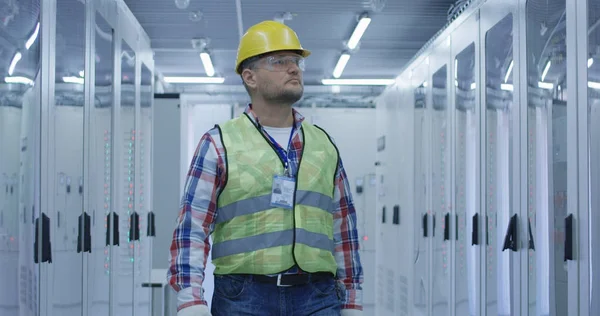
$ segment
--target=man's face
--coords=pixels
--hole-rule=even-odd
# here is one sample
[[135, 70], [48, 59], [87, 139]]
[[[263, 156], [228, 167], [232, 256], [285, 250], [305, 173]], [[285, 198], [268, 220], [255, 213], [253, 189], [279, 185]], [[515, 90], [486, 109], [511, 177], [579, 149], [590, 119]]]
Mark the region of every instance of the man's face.
[[254, 66], [255, 93], [259, 95], [266, 101], [270, 103], [292, 104], [300, 100], [303, 94], [303, 82], [302, 71], [304, 62], [302, 57], [294, 52], [278, 52], [264, 57], [257, 61]]

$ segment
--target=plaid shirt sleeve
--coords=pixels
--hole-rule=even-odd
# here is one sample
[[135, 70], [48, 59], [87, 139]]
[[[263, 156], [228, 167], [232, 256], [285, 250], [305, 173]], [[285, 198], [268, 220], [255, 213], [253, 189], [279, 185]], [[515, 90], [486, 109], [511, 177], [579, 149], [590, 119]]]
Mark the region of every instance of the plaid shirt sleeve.
[[184, 189], [181, 205], [174, 232], [169, 254], [170, 266], [167, 273], [169, 283], [177, 293], [177, 310], [200, 304], [207, 305], [204, 295], [203, 285], [205, 268], [210, 249], [209, 236], [214, 228], [214, 221], [216, 214], [216, 199], [225, 182], [225, 177], [222, 150], [218, 129], [214, 128], [205, 134], [201, 139], [193, 156]]
[[340, 158], [336, 175], [334, 197], [334, 217], [333, 221], [334, 227], [333, 235], [335, 248], [335, 258], [338, 266], [337, 273], [337, 278], [345, 286], [345, 298], [342, 305], [342, 309], [353, 309], [362, 310], [362, 294], [363, 272], [359, 254], [359, 246], [356, 211], [354, 206], [350, 188], [346, 173], [343, 166], [342, 160]]

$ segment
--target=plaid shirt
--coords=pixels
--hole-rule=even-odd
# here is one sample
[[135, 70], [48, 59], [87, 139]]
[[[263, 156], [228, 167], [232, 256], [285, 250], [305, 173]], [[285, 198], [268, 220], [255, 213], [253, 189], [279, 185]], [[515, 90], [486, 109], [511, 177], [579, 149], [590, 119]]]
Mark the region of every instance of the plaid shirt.
[[[217, 128], [213, 128], [201, 138], [191, 163], [186, 182], [180, 210], [170, 249], [170, 268], [167, 275], [170, 284], [178, 293], [178, 310], [197, 304], [207, 304], [202, 287], [204, 272], [210, 249], [209, 236], [212, 232], [218, 215], [217, 199], [226, 182], [226, 157]], [[359, 255], [359, 243], [355, 210], [347, 177], [340, 158], [338, 170], [335, 181], [333, 231], [335, 259], [338, 265], [337, 278], [346, 287], [346, 295], [341, 309], [362, 309], [362, 291], [363, 273]], [[293, 109], [296, 127], [288, 155], [293, 174], [297, 173], [298, 162], [302, 152], [302, 133], [300, 126], [305, 118]], [[254, 124], [258, 124], [258, 119], [249, 105], [244, 109]], [[294, 267], [285, 273], [305, 273]], [[269, 138], [263, 128], [262, 132]]]

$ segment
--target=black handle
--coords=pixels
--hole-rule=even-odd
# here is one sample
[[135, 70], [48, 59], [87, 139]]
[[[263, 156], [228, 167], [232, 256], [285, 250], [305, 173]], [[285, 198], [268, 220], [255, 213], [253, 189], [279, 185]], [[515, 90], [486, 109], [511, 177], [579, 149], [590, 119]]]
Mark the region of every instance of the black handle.
[[82, 252], [87, 252], [91, 253], [91, 217], [85, 212], [79, 216], [78, 223], [78, 236], [77, 251], [78, 253]]
[[455, 240], [458, 240], [459, 238], [459, 215], [457, 214], [455, 214], [456, 225], [455, 226]]
[[136, 241], [140, 239], [139, 219], [139, 215], [137, 212], [133, 212], [130, 216], [129, 238], [132, 241]]
[[114, 245], [118, 246], [120, 245], [119, 236], [119, 228], [118, 221], [119, 215], [114, 212], [112, 212], [107, 215], [107, 221], [106, 219], [107, 224], [106, 237], [106, 246], [107, 246], [111, 245], [111, 236], [110, 231], [111, 233], [111, 227], [115, 226], [113, 230], [112, 228], [113, 235], [112, 233], [113, 240], [112, 245]]
[[382, 211], [382, 223], [386, 223], [386, 206], [383, 206]]
[[436, 214], [434, 214], [436, 213], [432, 214], [432, 237], [435, 237], [436, 223]]
[[566, 232], [564, 248], [564, 261], [571, 260], [573, 260], [573, 214], [569, 214], [565, 219], [565, 226]]
[[517, 251], [517, 235], [518, 231], [517, 220], [517, 214], [514, 214], [511, 218], [508, 225], [507, 230], [504, 241], [504, 243], [502, 251], [509, 249], [515, 252]]
[[479, 245], [479, 214], [477, 213], [473, 215], [472, 220], [472, 245]]
[[534, 240], [531, 227], [531, 221], [532, 220], [528, 219], [528, 223], [529, 241], [529, 249], [534, 250], [535, 250]]
[[423, 216], [422, 221], [423, 233], [423, 237], [428, 237], [428, 215], [426, 212]]
[[486, 247], [487, 246], [489, 246], [489, 218], [487, 214], [486, 215], [486, 220], [484, 224], [485, 228]]
[[400, 224], [400, 215], [399, 213], [400, 209], [399, 205], [394, 205], [393, 208], [393, 224], [398, 225]]
[[448, 213], [446, 213], [444, 220], [444, 241], [449, 240], [450, 238], [449, 234], [450, 232], [449, 225], [450, 227], [450, 214]]
[[155, 216], [153, 212], [151, 210], [148, 214], [147, 227], [147, 236], [153, 237], [156, 236], [155, 229]]
[[42, 228], [41, 249], [39, 243], [39, 232], [40, 234], [39, 224], [40, 218], [35, 218], [35, 231], [34, 248], [33, 246], [34, 254], [34, 263], [40, 263], [39, 253], [41, 252], [41, 262], [45, 262], [52, 263], [51, 241], [50, 236], [50, 220], [48, 216], [44, 213], [41, 214], [42, 222]]

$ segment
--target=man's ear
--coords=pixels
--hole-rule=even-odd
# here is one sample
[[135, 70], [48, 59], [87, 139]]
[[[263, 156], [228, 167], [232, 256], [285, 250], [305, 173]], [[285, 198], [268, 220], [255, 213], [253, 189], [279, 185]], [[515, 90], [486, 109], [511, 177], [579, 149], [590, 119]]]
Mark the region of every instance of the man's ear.
[[244, 82], [247, 86], [253, 89], [256, 88], [257, 83], [256, 82], [255, 73], [249, 69], [244, 69], [244, 70], [241, 75]]

